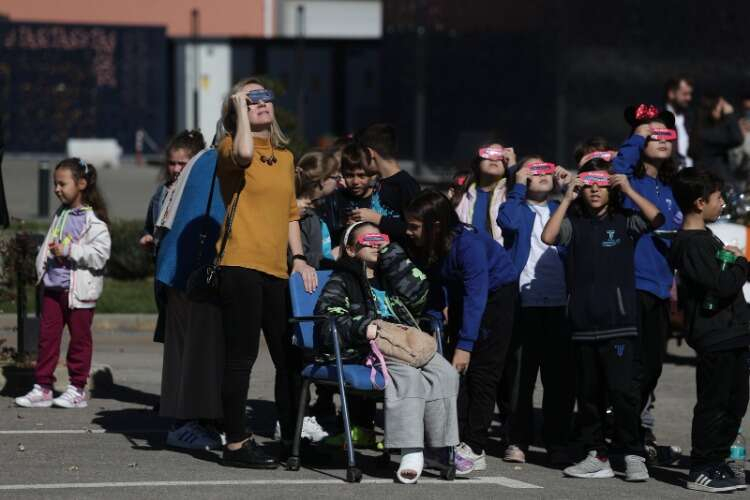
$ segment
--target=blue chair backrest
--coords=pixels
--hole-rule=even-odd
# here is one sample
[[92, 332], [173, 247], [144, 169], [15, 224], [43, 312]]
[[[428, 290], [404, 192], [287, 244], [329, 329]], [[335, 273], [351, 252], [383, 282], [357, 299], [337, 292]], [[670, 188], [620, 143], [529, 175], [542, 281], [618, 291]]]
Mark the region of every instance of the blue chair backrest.
[[[291, 299], [292, 315], [296, 317], [310, 316], [314, 314], [314, 310], [321, 292], [331, 275], [333, 271], [317, 271], [318, 279], [318, 287], [312, 294], [305, 291], [303, 280], [299, 273], [295, 273], [290, 276], [289, 285]], [[301, 348], [310, 349], [314, 348], [314, 323], [309, 321], [300, 323], [294, 326], [296, 341], [296, 345]]]

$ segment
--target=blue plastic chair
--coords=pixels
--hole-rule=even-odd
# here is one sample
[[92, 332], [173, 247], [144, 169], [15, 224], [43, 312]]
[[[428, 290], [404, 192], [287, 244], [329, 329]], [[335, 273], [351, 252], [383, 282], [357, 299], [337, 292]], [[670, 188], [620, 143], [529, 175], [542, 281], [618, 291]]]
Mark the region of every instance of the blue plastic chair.
[[[289, 321], [295, 326], [293, 340], [297, 347], [307, 351], [314, 350], [314, 331], [315, 323], [329, 321], [332, 333], [335, 361], [328, 363], [314, 362], [306, 365], [302, 371], [303, 381], [301, 391], [292, 451], [287, 463], [287, 469], [297, 471], [300, 467], [300, 449], [302, 425], [309, 400], [309, 384], [336, 386], [339, 390], [346, 442], [347, 460], [347, 482], [361, 482], [362, 472], [356, 466], [346, 393], [351, 393], [373, 397], [382, 397], [383, 391], [373, 385], [370, 379], [371, 369], [361, 364], [346, 364], [342, 362], [340, 340], [335, 322], [331, 316], [313, 315], [314, 310], [321, 292], [331, 275], [332, 271], [317, 271], [319, 287], [312, 293], [306, 293], [301, 275], [296, 273], [290, 276], [289, 285], [293, 317]], [[433, 318], [428, 318], [432, 330], [436, 335], [439, 354], [443, 354], [442, 337], [442, 324]], [[452, 480], [455, 474], [453, 450], [448, 453], [448, 464], [441, 474], [443, 478]], [[378, 370], [375, 381], [379, 387], [385, 387], [385, 382], [382, 373]]]

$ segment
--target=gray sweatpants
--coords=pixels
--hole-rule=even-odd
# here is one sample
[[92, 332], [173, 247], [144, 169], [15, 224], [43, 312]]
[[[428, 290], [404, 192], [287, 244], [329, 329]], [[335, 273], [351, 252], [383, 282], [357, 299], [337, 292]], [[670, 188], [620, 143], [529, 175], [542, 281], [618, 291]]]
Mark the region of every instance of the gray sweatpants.
[[387, 361], [387, 365], [392, 381], [385, 388], [385, 447], [390, 449], [456, 446], [459, 442], [457, 414], [457, 398], [459, 386], [459, 375], [447, 360], [437, 353], [429, 363], [420, 369], [395, 361]]

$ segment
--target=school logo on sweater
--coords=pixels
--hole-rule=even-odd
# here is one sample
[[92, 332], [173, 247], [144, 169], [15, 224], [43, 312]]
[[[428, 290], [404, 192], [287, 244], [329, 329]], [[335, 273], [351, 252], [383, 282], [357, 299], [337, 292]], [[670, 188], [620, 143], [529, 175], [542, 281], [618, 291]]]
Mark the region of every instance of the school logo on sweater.
[[621, 240], [619, 238], [615, 239], [616, 231], [611, 229], [606, 231], [606, 233], [608, 237], [605, 241], [603, 241], [601, 245], [606, 248], [613, 247], [619, 244]]
[[622, 357], [624, 353], [625, 349], [625, 344], [615, 344], [614, 347], [616, 353], [618, 357]]

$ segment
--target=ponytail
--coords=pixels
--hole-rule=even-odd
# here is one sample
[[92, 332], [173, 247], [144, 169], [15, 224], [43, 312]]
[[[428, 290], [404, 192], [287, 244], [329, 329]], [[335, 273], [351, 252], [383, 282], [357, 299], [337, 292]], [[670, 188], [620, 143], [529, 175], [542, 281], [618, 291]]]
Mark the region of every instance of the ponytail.
[[97, 217], [108, 225], [110, 223], [105, 202], [98, 188], [97, 184], [98, 176], [96, 168], [92, 165], [79, 158], [68, 158], [61, 161], [55, 168], [55, 170], [65, 168], [69, 170], [76, 182], [82, 179], [86, 181], [86, 187], [82, 194], [84, 204], [90, 206]]

